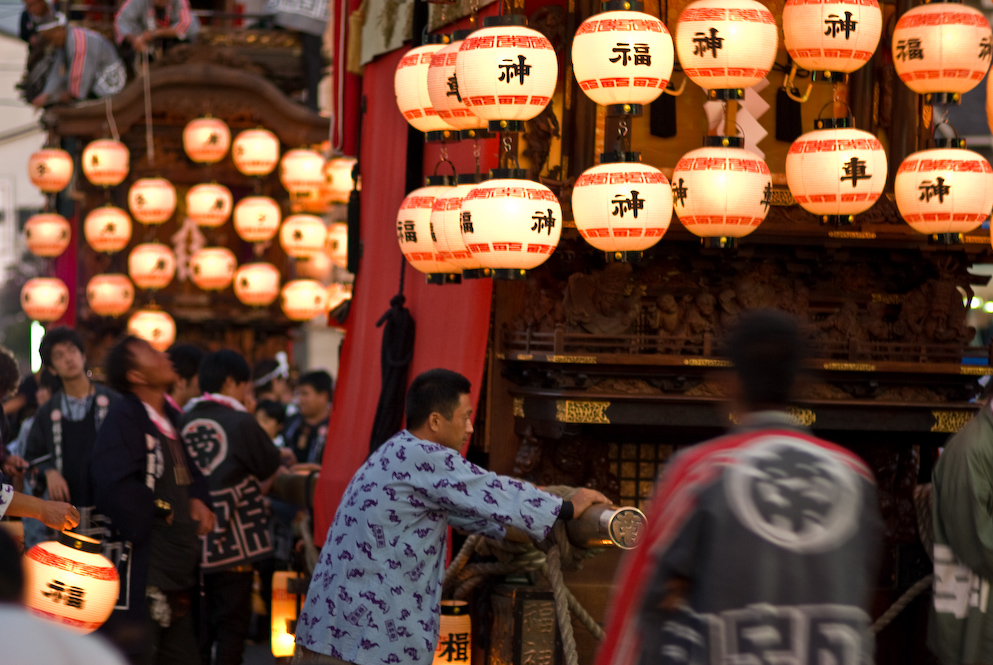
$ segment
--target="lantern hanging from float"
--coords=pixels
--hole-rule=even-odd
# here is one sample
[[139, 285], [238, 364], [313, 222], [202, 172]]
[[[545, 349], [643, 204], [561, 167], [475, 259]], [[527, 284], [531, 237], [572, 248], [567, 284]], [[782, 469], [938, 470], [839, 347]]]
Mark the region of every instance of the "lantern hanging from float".
[[786, 177], [791, 194], [798, 204], [810, 213], [821, 216], [824, 223], [852, 223], [855, 215], [870, 209], [883, 192], [888, 171], [885, 151], [876, 136], [851, 127], [848, 118], [815, 121], [815, 130], [802, 135], [791, 146], [786, 159]]
[[473, 258], [466, 245], [462, 233], [461, 208], [464, 198], [479, 182], [475, 174], [462, 174], [457, 177], [455, 187], [445, 189], [435, 197], [430, 216], [430, 227], [433, 232], [435, 254], [437, 258], [458, 268], [464, 278], [478, 278], [491, 276], [491, 270], [483, 267], [477, 259]]
[[113, 563], [101, 554], [102, 548], [100, 541], [78, 534], [64, 531], [57, 534], [54, 541], [41, 542], [30, 549], [24, 556], [25, 582], [23, 600], [31, 613], [80, 634], [92, 633], [110, 617], [118, 598], [120, 585], [117, 571]]
[[71, 181], [73, 170], [73, 161], [69, 153], [64, 150], [56, 148], [45, 148], [32, 154], [29, 159], [28, 166], [28, 172], [32, 183], [44, 193], [56, 193], [65, 189]]
[[329, 225], [325, 242], [325, 251], [333, 265], [343, 269], [347, 268], [348, 250], [348, 227], [347, 223], [341, 222], [336, 222]]
[[138, 244], [130, 253], [128, 259], [128, 272], [135, 285], [140, 288], [153, 290], [165, 288], [173, 279], [176, 269], [176, 259], [172, 250], [165, 245], [157, 242]]
[[129, 190], [128, 201], [129, 209], [133, 218], [144, 225], [159, 225], [169, 220], [175, 211], [177, 200], [176, 188], [167, 179], [157, 177], [139, 179], [132, 184]]
[[459, 600], [441, 600], [441, 606], [439, 638], [434, 655], [432, 665], [450, 665], [454, 663], [462, 663], [468, 665], [471, 661], [472, 646], [471, 639], [472, 632], [470, 615], [467, 602]]
[[472, 31], [456, 31], [453, 36], [453, 41], [434, 53], [430, 62], [427, 73], [427, 87], [431, 105], [440, 119], [456, 129], [462, 130], [464, 138], [474, 138], [480, 130], [486, 130], [487, 122], [473, 113], [466, 104], [459, 86], [456, 70], [456, 65], [460, 48], [465, 39]]
[[226, 156], [231, 144], [231, 135], [229, 127], [224, 121], [217, 118], [207, 116], [192, 120], [185, 127], [183, 133], [183, 145], [186, 153], [192, 161], [199, 163], [210, 164], [218, 162]]
[[706, 137], [704, 147], [685, 154], [676, 165], [671, 180], [672, 194], [675, 213], [688, 231], [704, 239], [704, 245], [720, 247], [733, 247], [737, 239], [752, 233], [767, 216], [772, 196], [772, 182], [769, 168], [761, 157], [743, 148], [741, 137]]
[[71, 241], [72, 236], [70, 223], [61, 215], [50, 213], [42, 213], [31, 216], [26, 223], [24, 229], [25, 244], [32, 253], [40, 257], [50, 258], [59, 256], [67, 249]]
[[316, 151], [304, 149], [294, 149], [285, 153], [280, 162], [279, 177], [283, 186], [295, 201], [304, 203], [317, 202], [326, 186], [326, 176], [324, 172], [325, 160], [323, 156]]
[[186, 192], [186, 214], [200, 226], [211, 228], [223, 225], [231, 215], [233, 204], [233, 198], [229, 189], [225, 186], [214, 183], [208, 184], [199, 184], [192, 187]]
[[787, 0], [783, 10], [783, 25], [785, 46], [795, 65], [806, 70], [839, 73], [851, 73], [869, 62], [879, 43], [882, 27], [882, 13], [877, 0], [831, 0], [824, 2], [813, 3], [802, 0]]
[[456, 63], [456, 75], [463, 101], [476, 116], [488, 121], [490, 131], [521, 131], [524, 122], [537, 116], [546, 108], [554, 94], [558, 72], [557, 56], [549, 40], [540, 33], [527, 27], [527, 20], [523, 15], [509, 15], [486, 17], [482, 27], [463, 40]]
[[20, 297], [22, 309], [30, 319], [42, 322], [49, 322], [59, 320], [65, 313], [69, 305], [69, 290], [62, 280], [55, 278], [40, 277], [29, 279], [22, 287]]
[[573, 70], [581, 90], [598, 105], [619, 106], [618, 112], [640, 116], [642, 105], [651, 103], [660, 95], [670, 80], [674, 63], [674, 51], [672, 39], [665, 25], [657, 18], [642, 12], [643, 2], [622, 1], [603, 4], [608, 10], [590, 17], [579, 26], [572, 44]]
[[87, 301], [92, 311], [101, 316], [117, 317], [127, 312], [133, 303], [134, 297], [134, 286], [131, 281], [126, 275], [110, 273], [112, 274], [98, 274], [91, 278], [86, 287], [86, 295]]
[[326, 288], [318, 281], [311, 279], [297, 279], [286, 283], [281, 290], [281, 308], [288, 318], [295, 321], [308, 321], [319, 315], [325, 314], [328, 296]]
[[130, 156], [129, 149], [121, 141], [110, 139], [99, 139], [89, 143], [83, 151], [81, 161], [82, 169], [85, 176], [90, 183], [97, 186], [110, 187], [119, 185], [128, 176], [130, 165]]
[[127, 332], [148, 342], [153, 348], [164, 352], [172, 345], [176, 337], [176, 325], [172, 317], [166, 312], [156, 309], [143, 309], [137, 311], [128, 319]]
[[324, 167], [326, 195], [330, 203], [344, 204], [348, 202], [353, 189], [361, 190], [361, 182], [357, 187], [353, 175], [353, 171], [357, 161], [356, 157], [340, 156], [329, 159]]
[[245, 264], [237, 269], [233, 283], [236, 296], [240, 302], [248, 306], [261, 307], [270, 305], [279, 294], [281, 277], [278, 269], [273, 264], [260, 262]]
[[300, 214], [287, 217], [280, 229], [280, 243], [287, 255], [294, 258], [305, 259], [312, 255], [323, 251], [327, 235], [327, 230], [322, 219], [313, 215]]
[[241, 199], [234, 208], [234, 227], [236, 232], [243, 241], [254, 243], [265, 242], [273, 238], [279, 229], [282, 215], [279, 205], [272, 198], [260, 196], [253, 196]]
[[109, 205], [91, 211], [86, 217], [84, 223], [84, 236], [89, 245], [96, 251], [111, 253], [124, 249], [130, 241], [132, 233], [132, 222], [125, 210]]
[[441, 35], [426, 35], [426, 43], [410, 50], [398, 63], [394, 77], [394, 89], [398, 108], [408, 123], [416, 129], [426, 133], [428, 140], [435, 140], [451, 138], [454, 127], [439, 116], [432, 104], [428, 88], [428, 70], [433, 56], [445, 46], [447, 38]]
[[432, 211], [435, 200], [452, 189], [452, 177], [438, 175], [427, 177], [427, 185], [410, 192], [401, 203], [396, 220], [396, 227], [398, 243], [404, 257], [413, 268], [427, 275], [427, 282], [431, 284], [459, 283], [461, 269], [453, 263], [441, 260], [435, 251], [434, 237], [435, 233], [431, 223]]
[[237, 266], [237, 261], [232, 251], [223, 247], [208, 247], [195, 252], [190, 259], [190, 272], [191, 278], [195, 285], [204, 290], [223, 290], [230, 285], [234, 277]]
[[238, 134], [232, 145], [232, 155], [236, 168], [245, 175], [252, 176], [265, 176], [272, 172], [279, 162], [280, 152], [280, 146], [279, 139], [269, 130], [260, 128], [256, 129], [245, 130]]
[[331, 283], [326, 289], [327, 293], [327, 298], [326, 311], [330, 312], [346, 301], [352, 298], [352, 284]]
[[522, 169], [495, 169], [490, 172], [491, 179], [478, 185], [468, 192], [462, 202], [461, 213], [463, 238], [472, 256], [485, 268], [490, 268], [495, 278], [520, 279], [526, 277], [526, 272], [544, 263], [557, 247], [562, 229], [562, 214], [559, 202], [551, 190], [539, 183], [527, 179], [527, 171]]

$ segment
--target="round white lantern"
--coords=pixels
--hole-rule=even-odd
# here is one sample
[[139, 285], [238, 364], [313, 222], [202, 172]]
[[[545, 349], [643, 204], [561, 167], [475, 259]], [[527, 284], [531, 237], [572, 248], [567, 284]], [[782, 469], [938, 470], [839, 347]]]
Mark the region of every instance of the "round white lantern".
[[167, 313], [156, 309], [143, 309], [136, 312], [130, 317], [127, 327], [127, 332], [146, 341], [154, 348], [160, 351], [165, 351], [175, 342], [176, 332], [175, 320]]
[[[352, 174], [357, 161], [356, 157], [340, 156], [329, 159], [324, 167], [325, 181], [325, 187], [327, 191], [327, 196], [330, 203], [348, 203], [354, 184]], [[361, 189], [360, 185], [357, 189]]]
[[845, 119], [833, 120], [818, 120], [814, 125], [819, 128], [800, 136], [792, 145], [786, 159], [786, 177], [791, 194], [798, 204], [806, 210], [831, 222], [851, 222], [853, 216], [869, 209], [883, 192], [887, 176], [887, 163], [885, 151], [877, 138], [870, 133], [848, 127]]
[[233, 160], [237, 169], [246, 176], [264, 176], [270, 174], [279, 162], [280, 150], [279, 139], [270, 131], [263, 129], [244, 130], [235, 138], [232, 148]]
[[456, 64], [456, 74], [463, 102], [479, 117], [490, 122], [490, 128], [495, 131], [513, 130], [541, 113], [554, 95], [558, 71], [557, 57], [549, 40], [540, 33], [526, 27], [526, 19], [519, 15], [506, 15], [485, 18], [483, 22], [484, 27], [474, 32], [462, 42]]
[[[678, 18], [675, 43], [679, 60], [687, 76], [701, 87], [709, 91], [724, 90], [740, 90], [754, 85], [765, 78], [774, 64], [778, 46], [778, 31], [774, 15], [765, 6], [755, 0], [696, 0], [685, 8]], [[721, 96], [711, 91], [712, 98]], [[737, 98], [739, 94], [728, 95]]]
[[473, 130], [486, 129], [488, 123], [474, 114], [466, 105], [460, 89], [456, 73], [456, 64], [459, 51], [465, 37], [469, 35], [471, 31], [456, 31], [452, 42], [434, 53], [431, 59], [427, 72], [427, 88], [431, 106], [439, 118], [450, 126], [460, 130]]
[[320, 218], [312, 215], [301, 214], [290, 216], [284, 221], [280, 230], [280, 243], [287, 255], [294, 258], [306, 258], [316, 253], [323, 251], [327, 234], [327, 229]]
[[325, 242], [325, 252], [331, 260], [332, 264], [340, 268], [347, 268], [348, 250], [348, 224], [340, 221], [329, 225]]
[[245, 241], [254, 243], [265, 242], [273, 238], [278, 230], [281, 220], [281, 211], [279, 205], [272, 198], [260, 196], [242, 198], [234, 208], [234, 227], [239, 237]]
[[130, 161], [130, 154], [128, 149], [122, 142], [110, 139], [99, 139], [89, 143], [83, 151], [81, 162], [85, 177], [94, 185], [106, 187], [118, 186], [125, 179], [129, 171]]
[[573, 40], [572, 51], [573, 70], [580, 87], [589, 98], [601, 105], [644, 105], [652, 102], [660, 95], [671, 77], [674, 61], [674, 52], [672, 39], [665, 25], [657, 18], [639, 11], [607, 11], [590, 17], [580, 25]]
[[32, 154], [28, 163], [29, 176], [33, 184], [45, 193], [57, 193], [66, 188], [71, 180], [73, 172], [73, 161], [68, 152], [55, 148], [46, 148]]
[[100, 542], [91, 538], [70, 532], [59, 532], [54, 540], [37, 544], [25, 554], [24, 569], [25, 577], [24, 602], [33, 614], [81, 634], [93, 632], [107, 620], [114, 609], [119, 593], [119, 577], [114, 565], [102, 555]]
[[398, 63], [394, 77], [394, 87], [397, 105], [401, 113], [410, 125], [422, 132], [451, 131], [454, 127], [439, 117], [432, 105], [428, 89], [428, 69], [434, 54], [445, 46], [441, 35], [429, 35], [430, 42], [410, 50]]
[[286, 190], [296, 199], [307, 200], [319, 198], [322, 189], [326, 188], [326, 177], [324, 172], [325, 160], [320, 154], [313, 150], [295, 149], [287, 152], [281, 159], [279, 173], [280, 180]]
[[796, 65], [807, 70], [851, 73], [860, 68], [870, 60], [878, 45], [882, 28], [882, 14], [877, 0], [831, 0], [824, 2], [812, 3], [801, 0], [787, 0], [783, 12], [783, 25], [786, 49]]
[[59, 278], [32, 278], [25, 283], [21, 290], [20, 298], [22, 308], [27, 316], [34, 320], [42, 322], [49, 322], [58, 320], [64, 315], [69, 305], [69, 291], [67, 287]]
[[125, 248], [130, 240], [132, 232], [132, 223], [130, 218], [124, 210], [108, 205], [91, 211], [86, 217], [84, 223], [84, 237], [93, 249], [99, 252], [113, 253]]
[[229, 249], [221, 247], [209, 247], [197, 251], [190, 259], [190, 270], [191, 278], [195, 285], [204, 290], [221, 290], [227, 288], [233, 280], [237, 266], [237, 261], [234, 255]]
[[26, 223], [24, 230], [25, 243], [29, 250], [34, 254], [41, 257], [55, 257], [61, 255], [69, 246], [72, 236], [70, 223], [61, 215], [49, 213], [33, 215]]
[[97, 315], [116, 317], [126, 313], [130, 308], [134, 299], [134, 287], [127, 275], [119, 274], [99, 274], [91, 278], [86, 288], [86, 295], [89, 306]]
[[741, 147], [741, 139], [736, 137], [709, 137], [727, 145], [700, 148], [683, 155], [674, 169], [671, 185], [675, 213], [683, 224], [691, 233], [706, 239], [715, 239], [712, 244], [720, 245], [733, 244], [727, 240], [743, 237], [754, 231], [765, 218], [771, 204], [772, 181], [769, 168], [759, 156]]
[[231, 144], [231, 135], [230, 130], [225, 122], [219, 119], [207, 116], [190, 121], [183, 130], [183, 143], [185, 152], [193, 162], [211, 164], [219, 161], [225, 157]]
[[176, 259], [172, 250], [166, 245], [156, 242], [139, 244], [129, 253], [128, 264], [128, 272], [135, 285], [143, 289], [160, 289], [166, 287], [172, 280], [175, 274], [176, 266]]
[[186, 214], [201, 226], [213, 228], [223, 225], [231, 215], [233, 203], [233, 198], [229, 189], [221, 184], [197, 184], [188, 190], [186, 196]]
[[436, 235], [431, 223], [433, 206], [437, 197], [451, 191], [449, 176], [432, 176], [427, 179], [427, 186], [419, 188], [409, 193], [402, 202], [399, 209], [396, 222], [397, 238], [402, 254], [410, 265], [417, 270], [428, 275], [428, 283], [442, 283], [459, 281], [454, 276], [461, 272], [460, 268], [453, 263], [441, 260], [435, 251], [434, 239]]
[[465, 278], [477, 278], [490, 276], [491, 272], [472, 256], [467, 247], [462, 232], [461, 207], [465, 196], [478, 184], [474, 174], [466, 174], [457, 176], [457, 186], [449, 188], [445, 188], [435, 197], [430, 216], [430, 227], [433, 233], [435, 257], [457, 267]]
[[250, 263], [243, 265], [236, 270], [234, 281], [234, 288], [235, 294], [239, 301], [246, 305], [259, 307], [270, 305], [279, 294], [281, 276], [279, 270], [270, 263]]
[[346, 301], [352, 299], [352, 284], [331, 283], [327, 288], [327, 298], [326, 311], [330, 312]]
[[129, 208], [134, 219], [146, 225], [159, 225], [170, 219], [175, 211], [177, 199], [175, 187], [168, 180], [158, 177], [140, 179], [134, 182], [129, 190], [128, 200]]
[[317, 316], [325, 313], [328, 299], [328, 292], [320, 282], [310, 279], [299, 279], [288, 282], [281, 290], [281, 307], [288, 318], [295, 321], [307, 321]]
[[990, 65], [993, 36], [989, 23], [981, 12], [958, 2], [944, 2], [934, 0], [928, 4], [913, 7], [899, 18], [893, 32], [891, 47], [894, 65], [899, 78], [914, 92], [927, 95], [926, 102], [958, 101], [960, 95], [973, 89], [982, 79]]
[[586, 170], [576, 181], [572, 196], [572, 207], [577, 229], [582, 237], [595, 248], [610, 253], [641, 252], [657, 244], [669, 227], [672, 215], [672, 189], [664, 174], [656, 168], [640, 163], [640, 155], [636, 153], [602, 154], [601, 164]]
[[[988, 218], [993, 207], [993, 170], [987, 160], [980, 155], [963, 147], [942, 147], [913, 153], [902, 161], [895, 178], [894, 189], [897, 207], [901, 215], [910, 226], [920, 233], [939, 236], [956, 235], [970, 231], [978, 227]], [[952, 145], [965, 145], [956, 139]], [[949, 242], [956, 238], [941, 238]]]
[[545, 262], [557, 247], [562, 229], [562, 216], [560, 204], [551, 190], [539, 183], [526, 179], [527, 172], [520, 169], [498, 169], [491, 171], [491, 179], [474, 187], [463, 199], [461, 210], [463, 238], [471, 254], [483, 267], [492, 269], [494, 278], [523, 278], [527, 271]]

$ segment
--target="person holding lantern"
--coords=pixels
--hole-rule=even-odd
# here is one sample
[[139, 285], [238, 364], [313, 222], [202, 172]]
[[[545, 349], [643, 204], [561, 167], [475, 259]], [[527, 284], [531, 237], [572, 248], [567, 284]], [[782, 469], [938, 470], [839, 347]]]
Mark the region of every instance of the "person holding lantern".
[[68, 25], [64, 14], [56, 13], [50, 19], [37, 27], [38, 34], [56, 49], [60, 59], [50, 71], [43, 91], [31, 101], [32, 105], [40, 108], [55, 103], [70, 103], [74, 101], [111, 96], [121, 91], [126, 83], [126, 70], [113, 45], [102, 35], [87, 28]]

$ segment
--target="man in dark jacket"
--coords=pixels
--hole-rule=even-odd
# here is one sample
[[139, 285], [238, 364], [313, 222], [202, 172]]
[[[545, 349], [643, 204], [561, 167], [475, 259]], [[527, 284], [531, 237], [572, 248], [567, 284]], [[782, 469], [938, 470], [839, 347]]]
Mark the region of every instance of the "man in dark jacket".
[[333, 381], [329, 373], [323, 370], [314, 370], [301, 376], [298, 382], [297, 395], [299, 406], [299, 415], [287, 422], [284, 432], [285, 445], [295, 454], [297, 462], [303, 464], [310, 464], [317, 468], [321, 465], [325, 446], [332, 403]]

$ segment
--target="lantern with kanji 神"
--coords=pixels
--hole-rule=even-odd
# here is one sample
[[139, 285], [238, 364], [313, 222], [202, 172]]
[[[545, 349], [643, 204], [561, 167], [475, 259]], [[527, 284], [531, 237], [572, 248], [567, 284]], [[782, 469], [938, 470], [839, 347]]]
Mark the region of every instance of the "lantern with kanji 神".
[[118, 598], [120, 585], [117, 570], [113, 563], [101, 554], [102, 548], [100, 541], [78, 534], [64, 531], [57, 534], [54, 540], [39, 543], [30, 549], [24, 556], [24, 573], [25, 579], [23, 601], [31, 613], [80, 634], [92, 633], [110, 617]]
[[69, 304], [69, 291], [66, 285], [60, 279], [39, 277], [30, 279], [22, 287], [20, 297], [22, 309], [29, 318], [42, 322], [49, 322], [57, 320], [65, 314]]
[[49, 213], [42, 213], [31, 216], [24, 226], [24, 236], [26, 245], [31, 252], [37, 256], [49, 258], [59, 256], [68, 248], [72, 236], [70, 223], [61, 215]]
[[460, 268], [453, 263], [441, 260], [436, 253], [433, 238], [435, 234], [431, 224], [432, 209], [436, 198], [451, 190], [451, 179], [447, 176], [432, 176], [427, 179], [427, 186], [419, 188], [409, 193], [402, 202], [398, 211], [396, 222], [397, 238], [402, 254], [410, 265], [417, 270], [426, 274], [428, 283], [441, 284], [459, 282]]
[[491, 276], [491, 270], [483, 267], [477, 259], [473, 258], [466, 245], [462, 232], [461, 207], [465, 196], [478, 184], [477, 177], [473, 174], [458, 175], [456, 187], [446, 188], [437, 194], [432, 205], [430, 220], [430, 227], [433, 233], [435, 254], [437, 258], [459, 268], [464, 278], [478, 278]]
[[132, 217], [141, 223], [148, 225], [159, 225], [170, 219], [175, 211], [177, 199], [176, 190], [172, 183], [162, 177], [141, 178], [134, 182], [129, 189], [128, 202]]
[[[572, 49], [573, 70], [580, 87], [589, 98], [599, 105], [622, 105], [621, 112], [639, 113], [641, 105], [653, 102], [668, 84], [674, 64], [674, 52], [672, 39], [665, 25], [657, 18], [641, 11], [643, 2], [615, 2], [608, 5], [611, 9], [586, 19], [579, 27], [573, 40]], [[626, 5], [635, 11], [621, 9]]]
[[675, 213], [686, 228], [692, 233], [703, 238], [705, 244], [717, 246], [733, 246], [736, 239], [747, 235], [754, 231], [765, 218], [771, 205], [772, 185], [770, 170], [761, 157], [742, 148], [742, 140], [737, 137], [707, 137], [704, 147], [687, 153], [678, 162], [673, 172], [671, 186]]
[[130, 308], [134, 299], [134, 287], [131, 281], [125, 274], [98, 274], [91, 278], [86, 288], [86, 299], [92, 311], [101, 316], [117, 317], [127, 312]]
[[231, 137], [230, 130], [223, 120], [208, 116], [191, 120], [183, 130], [183, 145], [186, 153], [193, 162], [209, 164], [218, 162], [225, 157], [231, 144]]
[[284, 285], [281, 291], [281, 307], [288, 318], [295, 321], [307, 321], [321, 314], [325, 314], [328, 296], [327, 289], [319, 282], [312, 279], [299, 279], [291, 281]]
[[450, 132], [454, 128], [438, 115], [432, 104], [428, 89], [428, 71], [433, 55], [443, 48], [445, 38], [439, 35], [427, 35], [427, 43], [410, 50], [398, 63], [394, 77], [394, 87], [397, 106], [408, 123], [420, 131], [429, 133], [430, 138], [443, 138], [443, 136], [434, 136], [434, 132]]
[[166, 287], [172, 280], [175, 274], [176, 266], [176, 259], [172, 250], [166, 245], [156, 242], [137, 245], [130, 253], [128, 259], [128, 272], [135, 285], [143, 289], [160, 289]]
[[231, 192], [227, 187], [215, 183], [195, 185], [188, 190], [186, 196], [186, 214], [198, 225], [211, 228], [221, 226], [226, 222], [232, 211], [233, 199]]
[[280, 153], [280, 146], [279, 139], [271, 132], [262, 128], [243, 131], [237, 135], [232, 145], [232, 155], [236, 168], [245, 175], [252, 176], [266, 176], [278, 165]]
[[357, 162], [356, 157], [338, 156], [328, 160], [324, 168], [326, 195], [330, 203], [348, 203], [351, 193], [353, 189], [361, 189], [360, 183], [357, 187], [352, 173]]
[[237, 261], [231, 250], [223, 247], [208, 247], [197, 251], [190, 257], [190, 270], [191, 278], [195, 285], [204, 290], [221, 290], [227, 288], [232, 282], [237, 266]]
[[273, 238], [278, 231], [282, 215], [279, 205], [272, 198], [260, 196], [242, 198], [234, 207], [234, 227], [236, 232], [243, 241], [255, 243], [265, 242]]
[[808, 2], [804, 0], [787, 0], [783, 10], [783, 25], [786, 50], [796, 65], [807, 70], [850, 73], [865, 65], [871, 58], [879, 42], [882, 28], [882, 14], [877, 0], [830, 0], [822, 2]]
[[128, 319], [127, 332], [146, 341], [154, 348], [160, 351], [166, 351], [176, 339], [176, 325], [172, 317], [166, 312], [156, 309], [145, 309], [137, 311]]
[[894, 190], [897, 207], [904, 220], [918, 232], [933, 236], [936, 241], [947, 243], [961, 242], [961, 235], [978, 227], [989, 218], [993, 202], [993, 170], [987, 160], [979, 154], [964, 148], [964, 141], [956, 139], [951, 142], [951, 147], [941, 147], [915, 152], [904, 159], [895, 175]]
[[325, 242], [325, 251], [333, 264], [340, 268], [347, 268], [348, 250], [348, 224], [340, 221], [329, 225]]
[[992, 31], [989, 23], [981, 12], [960, 2], [933, 0], [927, 4], [914, 7], [902, 15], [896, 23], [891, 40], [891, 49], [894, 66], [899, 77], [910, 89], [919, 94], [924, 94], [926, 103], [959, 102], [961, 94], [970, 91], [980, 82], [990, 66]]
[[643, 164], [639, 153], [615, 153], [601, 155], [601, 164], [586, 170], [576, 181], [572, 195], [572, 205], [577, 231], [591, 245], [621, 260], [629, 252], [637, 255], [656, 244], [663, 236], [670, 225], [672, 214], [672, 189], [664, 174], [656, 168]]
[[812, 214], [821, 216], [823, 222], [848, 223], [853, 222], [853, 216], [869, 209], [880, 196], [886, 183], [887, 171], [886, 154], [879, 140], [873, 134], [849, 127], [848, 119], [816, 120], [815, 130], [802, 135], [792, 144], [786, 159], [786, 177], [791, 194], [798, 204]]
[[235, 294], [239, 301], [248, 306], [269, 306], [279, 294], [281, 276], [279, 271], [272, 263], [247, 263], [237, 269], [233, 283]]
[[462, 663], [468, 665], [471, 661], [472, 646], [471, 641], [472, 632], [470, 615], [467, 602], [459, 600], [441, 600], [441, 609], [439, 639], [435, 651], [432, 665], [450, 665], [454, 663]]
[[321, 219], [313, 215], [300, 214], [287, 217], [280, 229], [280, 243], [287, 255], [291, 257], [305, 259], [314, 254], [323, 251], [327, 234], [327, 229]]
[[695, 0], [684, 9], [678, 19], [675, 44], [680, 64], [688, 77], [701, 87], [709, 91], [711, 98], [742, 98], [744, 88], [753, 86], [766, 77], [774, 64], [778, 46], [778, 31], [775, 18], [768, 8], [755, 0]]
[[84, 237], [93, 249], [99, 252], [113, 253], [125, 248], [130, 240], [132, 232], [132, 222], [125, 210], [109, 205], [92, 210], [86, 217], [84, 223]]
[[73, 160], [67, 151], [55, 148], [46, 148], [32, 154], [28, 163], [29, 176], [33, 184], [45, 193], [57, 193], [66, 188], [71, 180], [73, 172]]
[[494, 277], [512, 279], [524, 278], [527, 271], [544, 263], [557, 247], [562, 229], [562, 215], [559, 201], [550, 189], [539, 183], [527, 179], [527, 171], [520, 169], [497, 169], [490, 171], [491, 179], [478, 185], [468, 192], [462, 202], [461, 213], [463, 238], [471, 254], [483, 267], [492, 269]]
[[89, 143], [83, 150], [81, 161], [82, 169], [85, 176], [92, 184], [105, 187], [117, 186], [125, 179], [129, 171], [130, 163], [130, 154], [128, 148], [121, 141], [109, 139], [99, 139]]
[[475, 130], [486, 130], [487, 122], [473, 113], [466, 105], [460, 89], [456, 72], [456, 65], [459, 51], [465, 38], [471, 31], [456, 31], [451, 43], [433, 53], [427, 72], [427, 88], [431, 106], [441, 120], [458, 130], [465, 130], [470, 134]]
[[555, 91], [558, 71], [557, 57], [549, 40], [539, 32], [526, 27], [526, 17], [510, 14], [484, 18], [484, 27], [474, 32], [462, 42], [456, 64], [456, 75], [463, 101], [475, 115], [489, 122], [491, 131], [515, 131], [523, 128], [523, 122], [538, 116], [549, 103]]
[[280, 162], [279, 173], [280, 180], [284, 187], [295, 201], [305, 203], [315, 202], [321, 197], [322, 191], [326, 186], [326, 176], [324, 172], [325, 160], [317, 151], [302, 149], [295, 149], [285, 153]]

